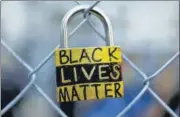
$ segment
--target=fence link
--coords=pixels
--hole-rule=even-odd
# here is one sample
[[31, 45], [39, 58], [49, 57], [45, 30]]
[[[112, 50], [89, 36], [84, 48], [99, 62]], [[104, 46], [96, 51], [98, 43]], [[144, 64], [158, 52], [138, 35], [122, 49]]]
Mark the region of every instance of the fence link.
[[[14, 51], [6, 44], [2, 38], [1, 39], [1, 43], [8, 51], [10, 53], [25, 67], [28, 69], [29, 73], [28, 77], [30, 80], [29, 82], [19, 94], [4, 108], [1, 111], [1, 116], [3, 115], [10, 109], [20, 100], [21, 100], [23, 96], [27, 93], [30, 88], [35, 88], [42, 96], [42, 97], [46, 99], [46, 100], [59, 115], [63, 117], [67, 117], [67, 116], [46, 94], [41, 87], [36, 84], [36, 72], [38, 72], [47, 62], [54, 54], [55, 48], [58, 48], [62, 46], [59, 43], [35, 68], [33, 68], [27, 63]], [[170, 115], [174, 117], [178, 117], [178, 116], [156, 93], [156, 92], [153, 91], [150, 86], [151, 81], [167, 67], [173, 61], [179, 56], [179, 52], [178, 52], [171, 58], [161, 67], [154, 73], [152, 75], [148, 76], [135, 65], [124, 53], [122, 54], [123, 58], [137, 73], [141, 75], [144, 81], [144, 86], [142, 89], [134, 99], [120, 112], [119, 113], [116, 117], [121, 117], [125, 114], [132, 108], [133, 108], [134, 104], [138, 103], [138, 100], [148, 91], [154, 98], [154, 99], [158, 101], [161, 105]], [[89, 20], [90, 16], [88, 13], [88, 12], [96, 6], [101, 1], [97, 1], [90, 5], [89, 7], [84, 13], [84, 18], [74, 29], [70, 34], [69, 36], [69, 40], [75, 33], [83, 24], [88, 23], [91, 28], [103, 39], [101, 40], [105, 40], [104, 36], [99, 32]], [[77, 5], [82, 5], [80, 2], [76, 1]]]

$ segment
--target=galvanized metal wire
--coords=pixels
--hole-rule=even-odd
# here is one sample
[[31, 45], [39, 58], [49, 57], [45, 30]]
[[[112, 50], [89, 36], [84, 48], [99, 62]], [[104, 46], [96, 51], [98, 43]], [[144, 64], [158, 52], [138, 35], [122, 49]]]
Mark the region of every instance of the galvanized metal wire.
[[[3, 115], [10, 109], [20, 100], [21, 100], [23, 96], [27, 93], [30, 88], [35, 88], [42, 96], [52, 107], [59, 115], [63, 117], [67, 117], [67, 115], [61, 110], [43, 90], [35, 81], [37, 77], [36, 76], [36, 72], [42, 68], [53, 56], [55, 51], [55, 48], [58, 48], [62, 46], [59, 43], [35, 68], [33, 68], [26, 62], [13, 50], [6, 44], [2, 38], [1, 39], [1, 45], [5, 48], [6, 48], [8, 52], [12, 54], [24, 67], [26, 67], [29, 72], [28, 78], [31, 80], [29, 82], [20, 93], [4, 108], [1, 111], [1, 116]], [[152, 80], [159, 74], [168, 66], [178, 57], [179, 57], [179, 51], [171, 58], [161, 67], [154, 73], [152, 75], [148, 76], [133, 63], [124, 53], [122, 54], [123, 58], [137, 73], [141, 75], [144, 81], [144, 86], [143, 88], [133, 100], [120, 112], [119, 113], [116, 117], [123, 117], [132, 107], [133, 109], [134, 104], [138, 103], [138, 99], [139, 101], [143, 95], [148, 91], [154, 98], [155, 99], [159, 102], [162, 106], [170, 115], [174, 117], [178, 117], [178, 116], [156, 93], [156, 92], [153, 91], [149, 85], [150, 85], [151, 80]], [[69, 36], [69, 40], [75, 33], [83, 24], [88, 23], [91, 28], [105, 41], [105, 37], [99, 32], [91, 22], [89, 19], [89, 17], [86, 17], [89, 11], [95, 7], [100, 1], [96, 1], [91, 5], [89, 7], [84, 13], [84, 18], [74, 29], [70, 34]], [[81, 3], [77, 1], [74, 2], [78, 5], [81, 5]]]

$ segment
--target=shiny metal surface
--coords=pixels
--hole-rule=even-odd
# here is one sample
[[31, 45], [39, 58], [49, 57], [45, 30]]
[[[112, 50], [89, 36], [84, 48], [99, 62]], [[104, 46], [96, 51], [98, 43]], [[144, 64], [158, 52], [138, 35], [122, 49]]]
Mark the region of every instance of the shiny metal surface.
[[[87, 5], [79, 5], [81, 6], [77, 6], [73, 8], [69, 11], [67, 13], [64, 17], [61, 24], [62, 24], [61, 27], [61, 41], [62, 41], [61, 43], [63, 48], [67, 48], [68, 46], [68, 25], [69, 23], [73, 18], [74, 17], [82, 13], [83, 16], [84, 11], [90, 7]], [[105, 32], [106, 41], [106, 45], [114, 45], [113, 40], [113, 32], [111, 23], [109, 19], [104, 12], [100, 9], [96, 7], [95, 7], [89, 11], [92, 15], [94, 15], [99, 19], [100, 19], [103, 24]]]

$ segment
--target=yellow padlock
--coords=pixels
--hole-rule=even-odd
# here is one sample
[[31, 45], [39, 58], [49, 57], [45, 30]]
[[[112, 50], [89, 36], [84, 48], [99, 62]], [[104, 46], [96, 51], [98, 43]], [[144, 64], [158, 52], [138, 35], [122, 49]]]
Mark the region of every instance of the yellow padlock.
[[61, 29], [62, 39], [62, 48], [57, 48], [55, 52], [56, 75], [57, 87], [57, 102], [71, 102], [78, 101], [95, 99], [114, 98], [124, 97], [124, 84], [122, 79], [121, 66], [122, 61], [121, 50], [119, 46], [114, 46], [113, 41], [113, 33], [111, 24], [108, 18], [103, 11], [96, 7], [91, 10], [90, 9], [90, 13], [98, 17], [103, 23], [105, 29], [106, 39], [106, 46], [98, 47], [94, 47], [72, 48], [68, 48], [68, 36], [67, 25], [74, 16], [80, 13], [82, 13], [90, 6], [82, 5], [83, 6], [78, 6], [70, 10], [64, 17], [62, 21]]

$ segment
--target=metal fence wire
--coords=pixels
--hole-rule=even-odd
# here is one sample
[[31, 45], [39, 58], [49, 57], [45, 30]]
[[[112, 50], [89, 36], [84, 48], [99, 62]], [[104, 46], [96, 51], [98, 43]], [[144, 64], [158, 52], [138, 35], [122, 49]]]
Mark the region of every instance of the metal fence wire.
[[[51, 57], [53, 57], [55, 50], [54, 48], [38, 65], [34, 68], [33, 68], [16, 54], [15, 50], [14, 52], [1, 38], [1, 43], [3, 47], [5, 47], [8, 51], [10, 53], [25, 67], [29, 70], [28, 78], [31, 80], [28, 83], [20, 93], [4, 108], [1, 111], [1, 116], [3, 115], [10, 109], [20, 100], [21, 100], [23, 96], [27, 93], [29, 89], [35, 87], [35, 88], [42, 96], [42, 97], [46, 99], [46, 100], [59, 115], [63, 117], [67, 117], [67, 116], [47, 95], [40, 86], [37, 85], [35, 81], [36, 81], [36, 72], [38, 72], [47, 62]], [[173, 61], [179, 56], [179, 51], [171, 58], [161, 67], [154, 73], [152, 75], [148, 76], [135, 65], [126, 55], [122, 53], [122, 56], [125, 62], [127, 62], [137, 73], [141, 75], [144, 80], [144, 86], [143, 88], [133, 100], [120, 112], [119, 113], [116, 117], [121, 117], [129, 111], [141, 98], [145, 92], [150, 92], [150, 93], [159, 104], [172, 116], [174, 117], [178, 117], [178, 116], [156, 93], [156, 92], [153, 91], [150, 86], [151, 81], [167, 67]], [[90, 17], [84, 17], [84, 19], [76, 26], [74, 30], [70, 33], [69, 38], [70, 39], [75, 33], [83, 24], [88, 23], [91, 28], [104, 40], [105, 37], [100, 33], [88, 19]], [[91, 5], [89, 7], [85, 12], [85, 15], [99, 3], [101, 2], [99, 1], [96, 1]], [[75, 1], [77, 4], [78, 5], [83, 5], [79, 2]], [[55, 48], [59, 48], [60, 46], [60, 44], [58, 44]]]

